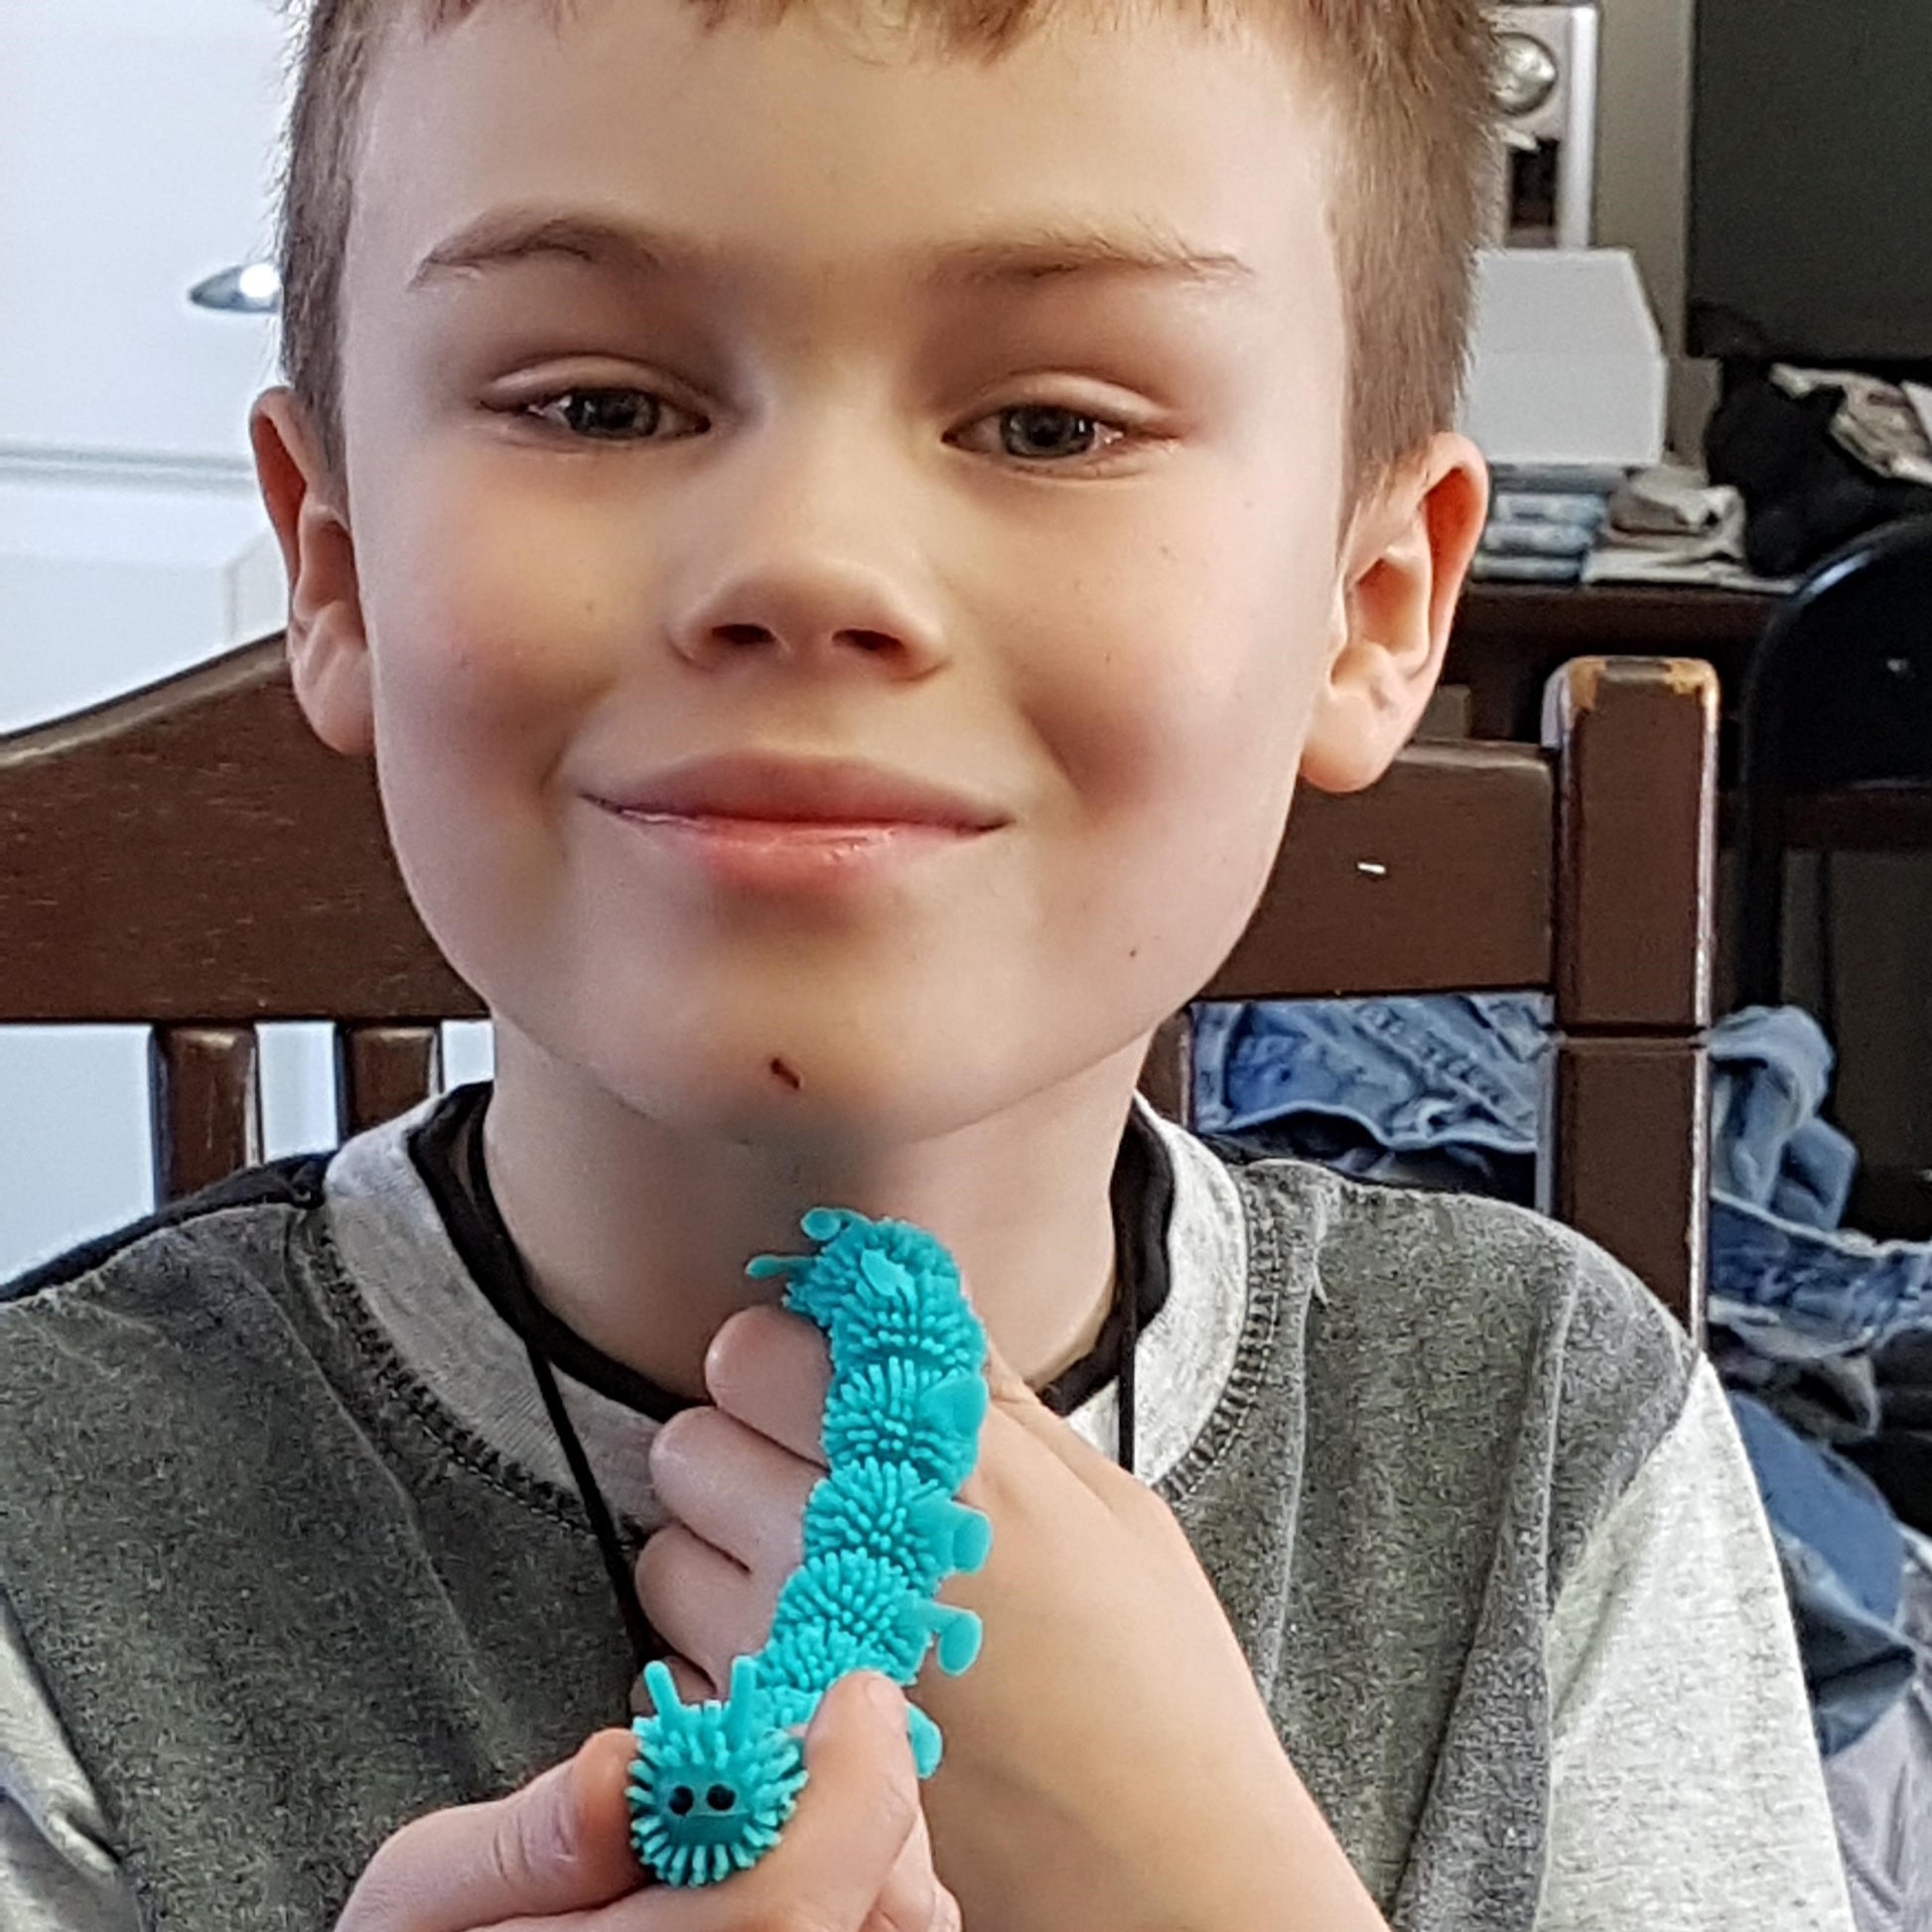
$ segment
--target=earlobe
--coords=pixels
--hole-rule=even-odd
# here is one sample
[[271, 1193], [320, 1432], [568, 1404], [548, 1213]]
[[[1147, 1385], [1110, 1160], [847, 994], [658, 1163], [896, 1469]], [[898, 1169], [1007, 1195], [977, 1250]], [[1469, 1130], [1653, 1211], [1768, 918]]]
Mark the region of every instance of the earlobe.
[[352, 539], [336, 480], [331, 476], [309, 415], [290, 389], [279, 387], [263, 392], [251, 410], [250, 429], [259, 485], [283, 555], [290, 593], [287, 650], [296, 695], [313, 730], [329, 748], [346, 756], [369, 757], [374, 743], [371, 682]]
[[1445, 432], [1363, 500], [1348, 529], [1337, 586], [1327, 673], [1317, 697], [1302, 763], [1302, 778], [1319, 790], [1341, 792], [1363, 789], [1377, 780], [1417, 729], [1441, 673], [1455, 606], [1487, 514], [1487, 472], [1480, 455], [1466, 438]]

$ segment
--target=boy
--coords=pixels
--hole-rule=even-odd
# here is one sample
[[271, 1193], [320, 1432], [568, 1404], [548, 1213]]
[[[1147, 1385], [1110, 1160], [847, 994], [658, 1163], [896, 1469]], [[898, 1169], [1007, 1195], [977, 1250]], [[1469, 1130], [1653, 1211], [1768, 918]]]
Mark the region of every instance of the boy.
[[[10, 1612], [8, 1924], [117, 1924], [396, 1926], [848, 1923], [812, 1886], [755, 1906], [541, 1885], [459, 1806], [504, 1794], [622, 1718], [623, 1685], [653, 1643], [701, 1690], [761, 1635], [814, 1471], [823, 1350], [741, 1274], [820, 1200], [920, 1221], [957, 1252], [1001, 1356], [975, 1499], [995, 1520], [994, 1562], [946, 1593], [986, 1612], [986, 1650], [965, 1679], [920, 1687], [948, 1753], [922, 1795], [933, 1864], [972, 1928], [1831, 1928], [1847, 1912], [1772, 1558], [1720, 1395], [1643, 1291], [1567, 1232], [1489, 1204], [1356, 1187], [1289, 1163], [1234, 1167], [1133, 1106], [1143, 1048], [1242, 930], [1301, 779], [1339, 790], [1371, 783], [1418, 721], [1485, 507], [1480, 460], [1449, 422], [1464, 333], [1489, 44], [1469, 0], [1261, 0], [1220, 8], [712, 8], [661, 0], [324, 0], [295, 120], [286, 258], [289, 388], [257, 405], [255, 447], [291, 575], [294, 683], [319, 735], [377, 765], [399, 861], [429, 927], [492, 1012], [497, 1077], [315, 1162], [260, 1173], [26, 1283], [0, 1322], [0, 1576]], [[866, 1924], [940, 1912], [909, 1826]], [[517, 1813], [608, 1842], [616, 1790], [601, 1733], [581, 1805]]]

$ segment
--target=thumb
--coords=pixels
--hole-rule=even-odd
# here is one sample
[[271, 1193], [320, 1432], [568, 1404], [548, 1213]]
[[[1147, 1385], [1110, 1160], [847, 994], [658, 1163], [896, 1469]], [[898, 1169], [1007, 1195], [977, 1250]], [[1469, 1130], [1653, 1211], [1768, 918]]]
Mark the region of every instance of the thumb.
[[632, 1749], [630, 1732], [613, 1729], [597, 1733], [573, 1756], [502, 1799], [440, 1810], [408, 1823], [382, 1846], [368, 1864], [338, 1924], [337, 1932], [388, 1932], [405, 1924], [414, 1932], [457, 1932], [513, 1919], [560, 1914], [608, 1903], [639, 1887], [644, 1877], [629, 1849], [627, 1808], [622, 1795]]
[[809, 1779], [776, 1846], [758, 1863], [724, 1882], [731, 1912], [721, 1910], [715, 1889], [652, 1890], [650, 1932], [719, 1932], [722, 1925], [808, 1924], [825, 1932], [856, 1932], [879, 1923], [916, 1928], [944, 1924], [928, 1845], [917, 1837], [922, 1814], [918, 1784], [906, 1735], [906, 1704], [899, 1687], [877, 1672], [862, 1671], [841, 1679], [825, 1694], [805, 1735], [804, 1747]]

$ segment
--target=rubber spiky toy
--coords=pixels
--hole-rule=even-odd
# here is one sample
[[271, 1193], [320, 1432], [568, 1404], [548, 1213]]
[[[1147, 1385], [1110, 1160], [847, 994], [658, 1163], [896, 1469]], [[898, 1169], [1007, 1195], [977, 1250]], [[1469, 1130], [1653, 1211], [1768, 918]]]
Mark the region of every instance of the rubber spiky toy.
[[[735, 1660], [726, 1698], [685, 1706], [661, 1661], [644, 1670], [655, 1713], [632, 1724], [637, 1746], [627, 1790], [632, 1845], [640, 1862], [672, 1886], [712, 1884], [756, 1863], [776, 1844], [807, 1780], [801, 1735], [831, 1684], [853, 1671], [870, 1668], [909, 1687], [931, 1647], [948, 1675], [969, 1669], [980, 1648], [978, 1616], [936, 1598], [944, 1577], [981, 1568], [990, 1550], [991, 1525], [955, 1495], [977, 1460], [980, 1428], [988, 1405], [985, 1332], [966, 1301], [954, 1260], [933, 1237], [903, 1222], [872, 1220], [848, 1209], [817, 1208], [801, 1223], [817, 1254], [755, 1259], [750, 1275], [785, 1278], [784, 1306], [826, 1331], [833, 1365], [822, 1434], [829, 1467], [808, 1500], [803, 1523], [803, 1559], [780, 1592], [769, 1637], [759, 1653]], [[908, 1706], [908, 1740], [921, 1779], [937, 1768], [943, 1746], [939, 1728], [915, 1706]]]

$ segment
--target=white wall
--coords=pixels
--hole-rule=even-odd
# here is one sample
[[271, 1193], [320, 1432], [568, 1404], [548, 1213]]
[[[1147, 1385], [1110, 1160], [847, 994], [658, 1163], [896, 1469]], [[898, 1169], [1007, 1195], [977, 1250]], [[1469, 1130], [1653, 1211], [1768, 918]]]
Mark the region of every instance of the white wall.
[[1678, 450], [1695, 454], [1716, 387], [1710, 365], [1683, 357], [1683, 334], [1691, 65], [1695, 0], [1603, 0], [1597, 186], [1597, 239], [1601, 245], [1627, 247], [1635, 254], [1673, 360], [1671, 441]]
[[[282, 16], [271, 0], [0, 0], [0, 732], [13, 731], [176, 671], [279, 621], [257, 560], [264, 520], [247, 456], [246, 404], [274, 369], [273, 320], [214, 316], [192, 308], [186, 292], [205, 275], [265, 247], [284, 84]], [[0, 1277], [144, 1209], [148, 1198], [144, 1035], [127, 1030], [0, 1035]], [[321, 1110], [314, 1047], [299, 1036], [274, 1042], [269, 1134], [282, 1145], [311, 1139]]]

